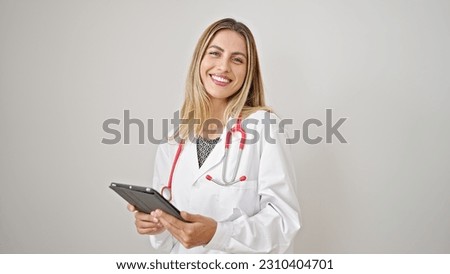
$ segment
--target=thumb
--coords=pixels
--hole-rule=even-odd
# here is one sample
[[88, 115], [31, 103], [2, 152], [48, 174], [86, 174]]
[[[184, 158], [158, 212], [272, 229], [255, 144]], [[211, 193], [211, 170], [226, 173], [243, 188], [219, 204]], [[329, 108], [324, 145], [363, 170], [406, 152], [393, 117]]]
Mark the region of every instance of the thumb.
[[202, 219], [202, 216], [197, 214], [191, 214], [185, 211], [181, 211], [181, 213], [180, 213], [183, 219], [185, 219], [185, 220], [190, 222], [194, 222], [198, 221]]

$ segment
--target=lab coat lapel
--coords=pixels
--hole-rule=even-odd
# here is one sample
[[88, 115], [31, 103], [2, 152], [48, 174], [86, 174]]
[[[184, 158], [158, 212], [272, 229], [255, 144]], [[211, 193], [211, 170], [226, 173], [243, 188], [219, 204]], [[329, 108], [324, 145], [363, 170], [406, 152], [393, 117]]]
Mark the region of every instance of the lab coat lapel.
[[[196, 157], [197, 170], [197, 174], [195, 175], [194, 182], [195, 182], [200, 178], [207, 175], [205, 175], [208, 171], [209, 170], [219, 164], [222, 160], [224, 156], [224, 150], [226, 133], [224, 129], [224, 131], [221, 135], [220, 140], [214, 147], [214, 148], [206, 159], [201, 168], [198, 168], [198, 161]], [[196, 145], [194, 145], [195, 149], [195, 154], [197, 158], [197, 156]]]
[[193, 142], [187, 141], [184, 146], [184, 150], [182, 153], [187, 158], [185, 158], [187, 169], [185, 170], [186, 174], [182, 174], [180, 175], [186, 179], [189, 179], [192, 183], [196, 181], [197, 179], [197, 175], [199, 167], [198, 166], [198, 162], [196, 144], [197, 143]]

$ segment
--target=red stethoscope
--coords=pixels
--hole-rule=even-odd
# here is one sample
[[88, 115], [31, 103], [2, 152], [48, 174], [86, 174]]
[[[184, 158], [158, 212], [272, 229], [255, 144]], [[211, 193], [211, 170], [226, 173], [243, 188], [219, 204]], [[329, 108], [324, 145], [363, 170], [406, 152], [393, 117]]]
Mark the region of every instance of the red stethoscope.
[[[239, 182], [247, 180], [246, 176], [241, 176], [236, 180], [237, 171], [239, 166], [242, 154], [242, 151], [244, 148], [246, 140], [246, 134], [244, 130], [241, 126], [241, 118], [238, 118], [234, 127], [231, 128], [227, 133], [225, 143], [224, 161], [222, 171], [222, 181], [215, 179], [210, 175], [206, 175], [206, 179], [215, 183], [221, 186], [230, 186]], [[241, 135], [237, 160], [234, 167], [232, 179], [227, 180], [226, 176], [228, 157], [231, 141], [232, 136], [235, 132]], [[174, 171], [180, 155], [183, 149], [184, 141], [182, 140], [179, 144], [171, 169], [169, 178], [167, 186], [162, 187], [161, 192], [164, 198], [170, 201], [172, 198], [172, 182]]]

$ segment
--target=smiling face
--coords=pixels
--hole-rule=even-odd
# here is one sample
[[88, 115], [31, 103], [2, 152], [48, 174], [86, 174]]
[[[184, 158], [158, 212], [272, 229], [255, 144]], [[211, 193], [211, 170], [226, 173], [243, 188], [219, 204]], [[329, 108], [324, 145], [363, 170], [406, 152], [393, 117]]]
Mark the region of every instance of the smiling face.
[[228, 97], [236, 93], [242, 86], [246, 77], [247, 63], [247, 49], [245, 39], [242, 35], [232, 30], [225, 29], [217, 32], [207, 48], [200, 65], [200, 72], [201, 80], [211, 100], [216, 101], [225, 102]]

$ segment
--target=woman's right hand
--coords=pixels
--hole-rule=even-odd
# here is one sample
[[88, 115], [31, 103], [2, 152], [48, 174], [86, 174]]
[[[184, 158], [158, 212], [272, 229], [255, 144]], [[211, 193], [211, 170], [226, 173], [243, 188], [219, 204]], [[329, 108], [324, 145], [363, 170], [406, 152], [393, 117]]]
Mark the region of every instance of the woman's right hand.
[[139, 234], [146, 235], [155, 235], [163, 232], [165, 229], [158, 219], [153, 216], [155, 216], [155, 212], [151, 212], [151, 214], [147, 214], [142, 212], [137, 211], [135, 207], [129, 203], [127, 207], [130, 212], [134, 212], [136, 229]]

